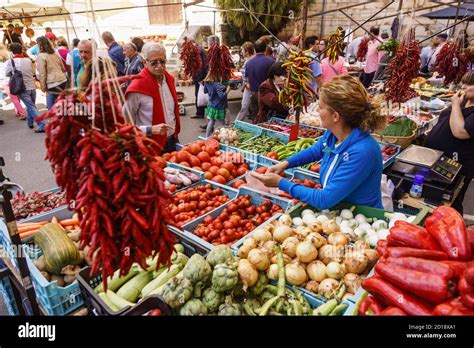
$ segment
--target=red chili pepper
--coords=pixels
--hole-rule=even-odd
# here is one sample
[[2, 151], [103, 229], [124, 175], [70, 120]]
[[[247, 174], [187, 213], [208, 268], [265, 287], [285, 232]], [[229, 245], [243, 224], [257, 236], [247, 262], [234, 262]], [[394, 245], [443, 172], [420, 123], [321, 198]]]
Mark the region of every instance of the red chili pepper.
[[438, 275], [447, 281], [453, 277], [453, 270], [447, 265], [443, 263], [435, 261], [417, 258], [411, 257], [402, 257], [396, 258], [390, 257], [385, 260], [386, 263], [395, 265], [401, 267], [431, 274], [435, 274]]
[[405, 243], [395, 239], [390, 233], [386, 238], [387, 246], [394, 247], [408, 247], [410, 246]]
[[[396, 221], [394, 225], [390, 230], [390, 236], [393, 240], [398, 241], [408, 247], [412, 247], [418, 249], [437, 250], [441, 250], [436, 240], [429, 234], [425, 228], [403, 221]], [[388, 245], [391, 246], [390, 242], [389, 240]]]
[[399, 307], [409, 315], [417, 315], [415, 316], [423, 315], [428, 316], [433, 314], [429, 307], [415, 299], [401, 290], [382, 279], [378, 277], [370, 277], [372, 278], [367, 278], [362, 281], [362, 285], [369, 293], [374, 294], [379, 297], [385, 302], [391, 305]]
[[386, 252], [387, 245], [387, 241], [385, 240], [380, 240], [377, 242], [377, 246], [376, 250], [380, 256], [384, 256]]
[[452, 269], [453, 273], [453, 278], [454, 280], [458, 280], [462, 275], [465, 269], [469, 267], [474, 266], [474, 261], [470, 262], [455, 261], [449, 260], [444, 260], [439, 262], [447, 265]]
[[380, 316], [407, 316], [407, 315], [404, 311], [397, 307], [393, 306], [389, 306], [380, 313]]
[[359, 304], [359, 313], [361, 316], [374, 315], [376, 316], [380, 314], [380, 313], [383, 309], [382, 305], [379, 303], [377, 301], [373, 296], [369, 295]]
[[148, 223], [135, 209], [130, 206], [127, 205], [127, 210], [136, 222], [145, 230], [149, 228], [149, 224]]
[[470, 243], [463, 218], [455, 209], [448, 207], [442, 206], [435, 209], [433, 213], [426, 221], [427, 230], [432, 236], [436, 238], [442, 250], [448, 254], [450, 259], [468, 261], [472, 260], [471, 248]]
[[469, 284], [474, 286], [474, 265], [472, 265], [465, 269], [465, 270], [463, 273], [463, 275]]
[[439, 304], [448, 299], [448, 279], [442, 277], [438, 275], [401, 267], [393, 264], [382, 264], [380, 263], [374, 266], [378, 274], [383, 278], [399, 288], [406, 291], [414, 296], [418, 296], [434, 304]]
[[437, 316], [474, 316], [474, 310], [467, 309], [463, 304], [460, 296], [450, 300], [435, 307], [432, 313]]
[[396, 258], [401, 257], [415, 257], [424, 259], [439, 260], [448, 260], [448, 255], [442, 251], [417, 249], [405, 247], [387, 247], [387, 256]]

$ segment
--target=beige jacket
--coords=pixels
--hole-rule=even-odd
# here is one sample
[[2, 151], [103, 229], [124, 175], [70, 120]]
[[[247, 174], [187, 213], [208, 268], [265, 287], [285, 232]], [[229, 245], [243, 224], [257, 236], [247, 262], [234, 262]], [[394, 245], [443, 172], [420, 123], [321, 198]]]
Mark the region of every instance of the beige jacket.
[[68, 80], [67, 79], [64, 69], [64, 66], [61, 59], [58, 54], [40, 53], [36, 61], [38, 69], [39, 75], [39, 80], [41, 85], [41, 89], [44, 90], [51, 88], [64, 82]]

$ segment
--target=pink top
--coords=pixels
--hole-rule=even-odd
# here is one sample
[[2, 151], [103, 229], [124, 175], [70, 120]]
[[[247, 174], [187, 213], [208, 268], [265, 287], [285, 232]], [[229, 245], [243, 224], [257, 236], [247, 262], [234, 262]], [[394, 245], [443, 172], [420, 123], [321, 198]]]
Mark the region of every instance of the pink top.
[[378, 51], [377, 49], [381, 44], [379, 41], [374, 39], [374, 40], [369, 41], [368, 45], [368, 49], [366, 59], [366, 65], [364, 69], [364, 72], [369, 74], [375, 72], [376, 72], [380, 60], [384, 54], [384, 52], [382, 51]]
[[323, 82], [326, 82], [331, 80], [335, 77], [339, 75], [343, 75], [348, 73], [348, 71], [344, 64], [345, 64], [345, 60], [343, 57], [339, 57], [338, 61], [334, 64], [332, 64], [328, 58], [323, 59], [321, 63], [322, 77]]
[[62, 47], [60, 48], [58, 48], [57, 51], [61, 57], [62, 59], [63, 64], [65, 69], [67, 69], [66, 62], [67, 55], [70, 51], [69, 49]]

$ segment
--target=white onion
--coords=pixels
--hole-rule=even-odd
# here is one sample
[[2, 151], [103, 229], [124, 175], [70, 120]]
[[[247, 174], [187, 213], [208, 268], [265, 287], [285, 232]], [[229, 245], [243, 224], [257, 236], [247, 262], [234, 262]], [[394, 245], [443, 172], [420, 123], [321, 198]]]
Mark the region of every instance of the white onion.
[[342, 220], [342, 221], [339, 225], [340, 229], [348, 227], [350, 228], [351, 227], [350, 222], [349, 220]]
[[319, 285], [318, 290], [318, 294], [328, 299], [334, 297], [336, 290], [339, 286], [339, 282], [335, 279], [327, 278], [322, 281]]
[[267, 277], [272, 280], [277, 280], [278, 278], [278, 265], [276, 264], [271, 264], [268, 269], [267, 272]]
[[269, 267], [270, 263], [270, 261], [266, 252], [260, 249], [253, 249], [249, 252], [248, 257], [248, 259], [251, 264], [258, 270], [260, 271], [264, 271]]
[[297, 226], [297, 227], [301, 225], [303, 225], [303, 220], [301, 218], [297, 217], [295, 217], [294, 219], [293, 217], [292, 223], [293, 221], [293, 225]]
[[388, 227], [387, 222], [383, 220], [378, 220], [372, 223], [372, 228], [376, 230], [385, 229]]
[[365, 215], [362, 214], [358, 214], [355, 216], [355, 220], [359, 223], [357, 224], [363, 224], [361, 223], [367, 222], [367, 217], [366, 219]]
[[349, 222], [350, 227], [354, 228], [358, 227], [358, 222], [354, 219], [350, 219]]
[[291, 226], [292, 222], [292, 218], [287, 214], [283, 214], [278, 220], [279, 223], [287, 226]]
[[336, 245], [344, 245], [342, 246], [349, 244], [349, 238], [347, 238], [347, 236], [340, 232], [335, 232], [337, 233], [332, 233], [328, 238], [328, 240], [329, 244]]
[[283, 253], [287, 255], [292, 258], [294, 258], [296, 255], [296, 246], [298, 245], [299, 241], [297, 237], [291, 236], [293, 237], [288, 237], [287, 240], [286, 238], [282, 244], [282, 249]]
[[334, 261], [329, 263], [326, 267], [326, 273], [328, 277], [334, 279], [338, 280], [342, 278], [345, 274], [345, 270], [343, 265], [337, 262], [334, 262]]
[[356, 227], [358, 228], [355, 228], [353, 232], [354, 232], [354, 234], [358, 237], [356, 238], [362, 239], [366, 235], [366, 231], [360, 228], [360, 227]]
[[287, 225], [281, 224], [275, 228], [275, 229], [273, 233], [273, 237], [276, 241], [281, 243], [282, 242], [287, 238], [293, 235], [293, 229]]
[[320, 215], [316, 218], [317, 220], [317, 221], [322, 223], [328, 220], [328, 217], [325, 215], [322, 214]]
[[249, 287], [254, 286], [258, 279], [258, 273], [257, 271], [247, 259], [241, 259], [239, 262], [237, 270], [239, 275], [243, 282], [246, 287]]
[[302, 217], [303, 217], [308, 214], [315, 215], [315, 212], [312, 210], [310, 209], [306, 209], [302, 211], [301, 216]]
[[389, 230], [385, 228], [386, 229], [381, 229], [377, 231], [377, 235], [379, 240], [382, 239], [382, 240], [386, 240], [387, 236], [391, 233], [390, 232]]
[[354, 217], [352, 211], [349, 209], [343, 209], [340, 214], [340, 216], [344, 219], [349, 220], [353, 218]]
[[298, 227], [297, 227], [295, 231], [295, 232], [300, 239], [304, 239], [305, 238], [312, 233], [313, 233], [311, 229], [307, 226], [302, 225]]
[[299, 261], [300, 261], [304, 263], [308, 263], [316, 259], [318, 255], [318, 251], [311, 241], [305, 240], [307, 241], [300, 242], [296, 247], [296, 255]]
[[340, 226], [343, 221], [347, 221], [345, 220], [340, 216], [337, 216], [335, 220], [338, 225]]
[[306, 214], [307, 215], [303, 216], [302, 220], [304, 224], [309, 225], [316, 223], [317, 221], [316, 217], [314, 215]]
[[325, 279], [327, 278], [326, 271], [326, 266], [323, 262], [319, 261], [314, 261], [310, 263], [306, 266], [306, 271], [310, 279], [314, 281], [320, 282]]
[[291, 263], [285, 267], [285, 273], [286, 279], [289, 284], [298, 286], [306, 282], [307, 280], [307, 275], [305, 270], [302, 266], [297, 263]]
[[259, 228], [254, 232], [253, 237], [256, 238], [260, 243], [264, 243], [268, 241], [272, 240], [272, 234], [268, 231], [267, 230], [262, 228]]
[[379, 239], [378, 235], [376, 233], [374, 234], [366, 237], [366, 239], [367, 243], [372, 247], [376, 247]]
[[359, 225], [358, 227], [364, 230], [368, 231], [370, 229], [374, 230], [372, 229], [372, 225], [368, 223], [365, 222], [360, 224]]

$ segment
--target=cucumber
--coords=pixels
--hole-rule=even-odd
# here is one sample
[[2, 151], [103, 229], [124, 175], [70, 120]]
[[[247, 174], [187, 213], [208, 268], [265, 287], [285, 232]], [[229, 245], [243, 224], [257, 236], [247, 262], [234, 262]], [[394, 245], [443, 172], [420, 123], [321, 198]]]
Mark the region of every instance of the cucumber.
[[98, 295], [105, 304], [113, 311], [118, 311], [117, 305], [116, 307], [110, 300], [105, 292], [100, 292]]
[[122, 298], [114, 292], [108, 289], [106, 294], [111, 303], [118, 309], [116, 310], [120, 310], [128, 306], [134, 306], [134, 303], [132, 303]]
[[134, 277], [126, 283], [117, 291], [117, 295], [130, 302], [136, 302], [143, 288], [151, 281], [152, 277], [152, 271], [146, 271], [140, 273]]
[[181, 270], [182, 269], [180, 265], [172, 265], [169, 270], [167, 270], [162, 273], [156, 278], [150, 282], [145, 286], [143, 288], [141, 291], [141, 297], [143, 298], [149, 295], [151, 292], [165, 283], [170, 279], [178, 274]]
[[[139, 273], [139, 271], [133, 268], [131, 268], [128, 274], [122, 277], [119, 275], [120, 271], [121, 270], [116, 270], [112, 278], [108, 277], [107, 281], [108, 283], [108, 289], [112, 290], [113, 291], [117, 291], [122, 285], [135, 276]], [[103, 284], [104, 283], [101, 283], [94, 289], [96, 293], [99, 293], [104, 291]]]

